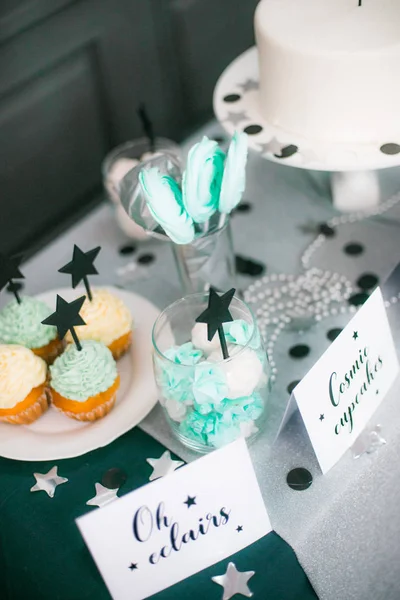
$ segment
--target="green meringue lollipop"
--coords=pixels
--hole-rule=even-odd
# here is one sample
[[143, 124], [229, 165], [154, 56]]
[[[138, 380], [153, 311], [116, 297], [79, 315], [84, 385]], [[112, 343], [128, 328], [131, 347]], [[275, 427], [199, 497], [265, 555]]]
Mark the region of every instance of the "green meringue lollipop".
[[202, 140], [191, 148], [188, 155], [186, 169], [182, 179], [183, 202], [185, 208], [187, 212], [196, 223], [204, 223], [215, 213], [218, 207], [221, 183], [223, 172], [225, 155], [216, 142], [204, 136]]
[[238, 205], [242, 198], [246, 183], [247, 143], [247, 134], [240, 132], [235, 132], [233, 136], [228, 150], [224, 173], [222, 180], [218, 209], [220, 213], [227, 214], [231, 213], [234, 208]]
[[187, 244], [192, 242], [195, 236], [194, 224], [192, 219], [186, 211], [182, 202], [182, 194], [179, 186], [173, 178], [167, 175], [162, 175], [158, 168], [142, 169], [139, 175], [139, 180], [150, 212], [154, 218], [162, 227], [171, 240], [178, 244]]

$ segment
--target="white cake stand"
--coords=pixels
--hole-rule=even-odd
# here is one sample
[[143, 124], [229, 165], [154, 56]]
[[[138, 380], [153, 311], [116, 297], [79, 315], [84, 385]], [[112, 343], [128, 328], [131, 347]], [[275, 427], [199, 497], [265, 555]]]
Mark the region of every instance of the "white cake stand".
[[315, 170], [330, 171], [333, 202], [337, 209], [344, 211], [367, 210], [374, 208], [380, 201], [380, 191], [376, 170], [400, 165], [400, 140], [385, 140], [373, 145], [329, 144], [309, 139], [289, 133], [267, 122], [260, 113], [259, 94], [259, 74], [257, 48], [252, 47], [237, 58], [227, 67], [220, 77], [215, 87], [213, 103], [216, 117], [229, 134], [239, 129], [248, 133], [249, 146], [260, 153], [269, 160], [294, 167]]

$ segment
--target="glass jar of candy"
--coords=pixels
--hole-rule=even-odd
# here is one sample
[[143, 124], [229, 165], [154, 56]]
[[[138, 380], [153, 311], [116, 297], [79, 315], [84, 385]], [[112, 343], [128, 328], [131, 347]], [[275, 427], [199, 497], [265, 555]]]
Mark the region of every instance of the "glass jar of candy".
[[193, 450], [204, 453], [223, 446], [241, 437], [246, 437], [250, 443], [263, 428], [270, 389], [270, 368], [255, 317], [248, 306], [235, 296], [229, 307], [233, 321], [222, 324], [230, 358], [223, 359], [218, 333], [210, 342], [207, 337], [207, 324], [196, 323], [196, 319], [207, 307], [209, 295], [201, 293], [186, 296], [166, 308], [154, 324], [152, 337], [154, 373], [159, 393], [159, 400], [174, 434], [183, 444]]

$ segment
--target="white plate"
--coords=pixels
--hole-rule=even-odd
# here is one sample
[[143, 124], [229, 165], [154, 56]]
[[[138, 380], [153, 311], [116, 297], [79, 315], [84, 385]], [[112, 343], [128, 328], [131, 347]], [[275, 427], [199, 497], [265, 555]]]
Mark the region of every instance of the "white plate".
[[[151, 355], [152, 351], [151, 334], [153, 324], [160, 311], [145, 299], [135, 294], [107, 286], [115, 295], [119, 296], [131, 311], [134, 322], [133, 342], [130, 350], [118, 363], [121, 384], [117, 394], [116, 405], [106, 417], [93, 423], [82, 423], [67, 417], [52, 407], [34, 423], [28, 426], [22, 426], [0, 423], [0, 456], [12, 459], [29, 461], [52, 460], [75, 457], [109, 444], [135, 426], [147, 415], [157, 402], [157, 393], [153, 375]], [[39, 294], [37, 298], [47, 303], [51, 309], [55, 309], [55, 301], [57, 293], [69, 301], [77, 297], [84, 290], [64, 288]]]

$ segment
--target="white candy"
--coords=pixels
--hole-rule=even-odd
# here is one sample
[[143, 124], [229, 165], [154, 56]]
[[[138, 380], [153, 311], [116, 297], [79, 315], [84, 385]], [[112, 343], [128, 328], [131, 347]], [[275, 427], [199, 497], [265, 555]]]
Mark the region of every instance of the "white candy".
[[[218, 362], [223, 360], [223, 355], [221, 346], [218, 343], [218, 347], [215, 349], [208, 355], [207, 360], [211, 362]], [[238, 353], [239, 351], [243, 349], [243, 347], [239, 345], [235, 344], [228, 344], [227, 346], [229, 357], [231, 357]]]
[[128, 237], [139, 240], [148, 240], [149, 238], [144, 229], [129, 217], [122, 205], [118, 205], [120, 206], [116, 206], [115, 216], [118, 223], [121, 229]]
[[182, 422], [186, 415], [187, 409], [185, 405], [172, 399], [168, 399], [165, 403], [165, 407], [168, 413], [169, 417], [173, 420], [178, 422]]
[[218, 333], [216, 333], [211, 341], [208, 341], [207, 336], [207, 324], [203, 323], [196, 323], [192, 330], [191, 335], [191, 340], [194, 346], [207, 354], [211, 353], [213, 350], [218, 349], [220, 345]]
[[247, 438], [256, 433], [260, 430], [256, 427], [254, 421], [250, 420], [252, 421], [244, 422], [240, 423], [240, 429], [241, 435], [242, 437]]
[[107, 176], [106, 183], [107, 190], [109, 194], [111, 199], [115, 204], [119, 204], [120, 200], [118, 192], [118, 187], [120, 182], [127, 173], [133, 168], [139, 164], [139, 161], [135, 159], [121, 158], [113, 163]]
[[228, 388], [227, 398], [231, 399], [235, 399], [251, 395], [259, 384], [263, 374], [263, 368], [261, 363], [256, 354], [253, 350], [246, 348], [235, 358], [220, 363], [219, 366], [225, 372]]

